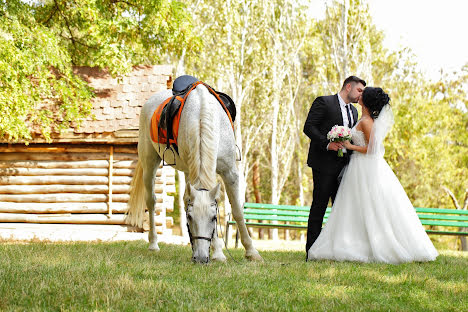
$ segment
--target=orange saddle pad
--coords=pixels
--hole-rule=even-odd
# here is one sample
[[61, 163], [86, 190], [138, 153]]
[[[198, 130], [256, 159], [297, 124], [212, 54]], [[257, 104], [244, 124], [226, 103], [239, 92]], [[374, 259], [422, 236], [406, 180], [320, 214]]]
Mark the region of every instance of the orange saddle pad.
[[[172, 97], [166, 99], [163, 103], [159, 105], [153, 114], [151, 121], [151, 137], [154, 143], [167, 144], [167, 130], [162, 128], [158, 127], [162, 112], [165, 107], [170, 101]], [[177, 145], [177, 142], [179, 123], [182, 109], [185, 101], [181, 98], [177, 97], [181, 102], [181, 106], [178, 112], [174, 118], [172, 125], [173, 138], [169, 139], [169, 143]]]

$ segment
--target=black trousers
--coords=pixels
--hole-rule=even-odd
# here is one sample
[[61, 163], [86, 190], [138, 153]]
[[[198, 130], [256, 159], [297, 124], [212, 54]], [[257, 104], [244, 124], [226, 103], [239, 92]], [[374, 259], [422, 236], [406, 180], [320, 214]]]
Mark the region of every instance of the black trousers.
[[333, 204], [339, 186], [338, 177], [339, 174], [333, 174], [317, 171], [312, 168], [314, 185], [313, 194], [313, 199], [308, 220], [306, 251], [306, 256], [309, 249], [318, 237], [321, 231], [324, 216], [330, 197]]

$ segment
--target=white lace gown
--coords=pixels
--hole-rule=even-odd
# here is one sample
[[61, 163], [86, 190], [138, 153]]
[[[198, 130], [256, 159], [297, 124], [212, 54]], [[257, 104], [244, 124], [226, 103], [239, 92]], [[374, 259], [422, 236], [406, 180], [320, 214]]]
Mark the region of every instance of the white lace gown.
[[[330, 215], [326, 224], [318, 238], [308, 252], [309, 259], [328, 259], [340, 261], [377, 262], [394, 264], [417, 261], [432, 261], [439, 255], [425, 231], [411, 203], [399, 181], [382, 156], [363, 154], [355, 151], [351, 156], [349, 164], [346, 168]], [[366, 146], [364, 134], [355, 127], [351, 130], [353, 145]]]

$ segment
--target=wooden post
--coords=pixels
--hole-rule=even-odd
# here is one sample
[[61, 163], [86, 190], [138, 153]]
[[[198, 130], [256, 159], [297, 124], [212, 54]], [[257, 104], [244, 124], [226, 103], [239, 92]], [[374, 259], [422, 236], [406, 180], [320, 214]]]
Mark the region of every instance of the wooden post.
[[112, 215], [112, 188], [113, 182], [112, 184], [113, 172], [113, 156], [114, 148], [112, 144], [110, 147], [109, 161], [108, 178], [108, 214], [110, 218]]

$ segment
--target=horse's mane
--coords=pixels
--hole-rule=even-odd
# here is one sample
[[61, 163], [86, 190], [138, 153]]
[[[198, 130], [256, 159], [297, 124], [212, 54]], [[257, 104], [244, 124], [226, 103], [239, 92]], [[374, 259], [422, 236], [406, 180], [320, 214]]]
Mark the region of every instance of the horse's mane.
[[199, 124], [190, 124], [190, 131], [193, 135], [192, 151], [186, 151], [187, 155], [189, 170], [189, 179], [192, 185], [196, 188], [201, 188], [212, 189], [216, 184], [216, 167], [218, 143], [215, 138], [214, 117], [215, 107], [212, 107], [213, 103], [216, 104], [211, 95], [205, 86], [199, 85], [196, 89], [200, 102], [200, 120]]

